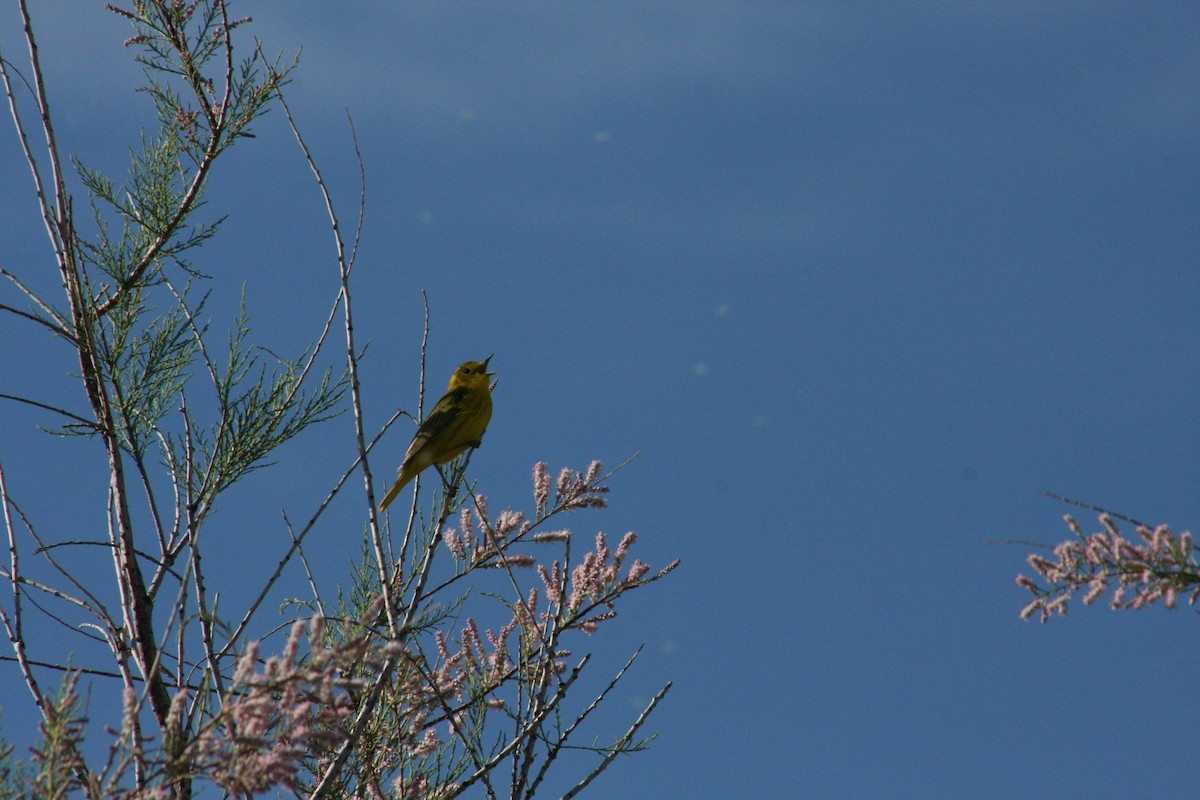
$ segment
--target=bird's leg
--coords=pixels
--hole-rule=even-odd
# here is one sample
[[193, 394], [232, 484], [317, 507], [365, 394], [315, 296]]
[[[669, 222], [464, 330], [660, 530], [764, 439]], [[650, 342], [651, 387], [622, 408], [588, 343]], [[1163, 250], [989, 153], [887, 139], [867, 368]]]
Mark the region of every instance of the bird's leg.
[[434, 465], [443, 483], [443, 487], [446, 494], [447, 499], [452, 501], [455, 497], [457, 493], [457, 480], [452, 485], [443, 471], [441, 465]]

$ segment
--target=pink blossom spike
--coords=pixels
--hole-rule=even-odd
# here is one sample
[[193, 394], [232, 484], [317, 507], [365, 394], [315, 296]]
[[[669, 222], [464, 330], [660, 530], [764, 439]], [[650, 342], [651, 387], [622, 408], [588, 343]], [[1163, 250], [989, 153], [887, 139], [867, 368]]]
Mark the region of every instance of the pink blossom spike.
[[539, 461], [534, 466], [533, 475], [535, 506], [539, 517], [544, 514], [549, 505], [550, 485], [550, 479], [547, 462]]

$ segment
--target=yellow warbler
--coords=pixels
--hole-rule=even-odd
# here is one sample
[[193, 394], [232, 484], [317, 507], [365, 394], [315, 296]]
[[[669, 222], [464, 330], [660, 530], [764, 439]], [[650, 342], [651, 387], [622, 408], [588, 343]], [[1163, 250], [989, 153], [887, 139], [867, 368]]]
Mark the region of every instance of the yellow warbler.
[[447, 391], [419, 427], [400, 466], [397, 479], [380, 503], [380, 511], [385, 510], [403, 488], [423, 470], [431, 465], [444, 463], [453, 459], [471, 447], [478, 447], [492, 415], [492, 402], [490, 392], [490, 378], [494, 373], [486, 372], [491, 356], [481, 361], [466, 361], [456, 370], [449, 383]]

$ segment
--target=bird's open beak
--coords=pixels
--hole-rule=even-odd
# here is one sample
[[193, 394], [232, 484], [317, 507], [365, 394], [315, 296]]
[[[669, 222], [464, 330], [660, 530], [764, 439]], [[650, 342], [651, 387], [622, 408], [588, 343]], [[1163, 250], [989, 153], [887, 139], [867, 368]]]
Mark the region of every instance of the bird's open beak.
[[487, 358], [483, 360], [483, 365], [486, 375], [491, 376], [495, 374], [491, 372], [486, 372], [489, 363], [494, 354], [490, 354]]

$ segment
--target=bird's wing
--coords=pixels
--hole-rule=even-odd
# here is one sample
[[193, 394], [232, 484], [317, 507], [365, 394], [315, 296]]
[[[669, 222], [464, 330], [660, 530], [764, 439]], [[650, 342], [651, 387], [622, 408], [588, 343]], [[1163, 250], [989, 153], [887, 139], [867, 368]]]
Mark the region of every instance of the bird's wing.
[[447, 433], [461, 418], [468, 390], [464, 388], [459, 388], [447, 392], [437, 403], [432, 411], [419, 427], [406, 453], [404, 460], [406, 462], [430, 442]]

